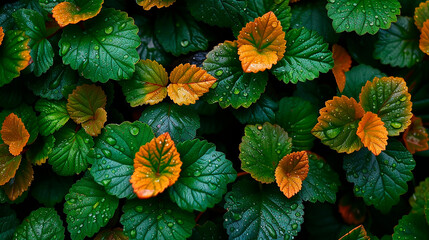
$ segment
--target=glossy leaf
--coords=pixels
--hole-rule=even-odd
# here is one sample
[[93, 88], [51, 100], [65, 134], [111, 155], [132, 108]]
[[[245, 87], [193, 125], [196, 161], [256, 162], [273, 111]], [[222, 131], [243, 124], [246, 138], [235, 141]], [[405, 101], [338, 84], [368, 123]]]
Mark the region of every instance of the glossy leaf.
[[429, 19], [429, 3], [426, 1], [422, 2], [421, 2], [417, 8], [415, 8], [414, 14], [414, 18], [415, 24], [420, 31], [423, 27], [425, 21]]
[[14, 156], [8, 151], [9, 147], [5, 144], [0, 144], [0, 186], [6, 184], [11, 179], [14, 177], [19, 166], [21, 161], [21, 155], [15, 156]]
[[44, 9], [46, 11], [50, 13], [52, 13], [52, 10], [58, 3], [66, 1], [64, 0], [39, 0], [40, 7]]
[[264, 125], [249, 125], [245, 127], [245, 134], [239, 147], [240, 152], [239, 157], [241, 161], [241, 167], [244, 171], [249, 172], [254, 179], [263, 183], [270, 183], [275, 181], [275, 171], [277, 166], [282, 158], [291, 152], [292, 143], [291, 139], [285, 131], [280, 126], [267, 123], [262, 124]]
[[357, 100], [359, 99], [359, 95], [363, 86], [368, 82], [366, 81], [371, 81], [376, 77], [382, 77], [386, 75], [381, 72], [381, 71], [377, 69], [367, 65], [362, 64], [352, 68], [351, 70], [345, 73], [346, 77], [346, 82], [345, 87], [341, 95], [345, 95], [351, 98], [353, 98]]
[[26, 36], [24, 32], [19, 30], [10, 30], [5, 32], [3, 40], [0, 46], [0, 86], [2, 86], [12, 81], [12, 80], [20, 75], [21, 70], [25, 69], [29, 65], [30, 57], [30, 48], [28, 45], [30, 38]]
[[285, 55], [281, 61], [280, 61], [273, 67], [272, 72], [278, 79], [287, 83], [291, 82], [295, 84], [300, 81], [304, 82], [308, 80], [312, 80], [318, 77], [320, 73], [327, 73], [334, 65], [332, 54], [328, 49], [328, 45], [317, 32], [308, 30], [302, 27], [298, 29], [292, 29], [287, 33], [285, 38], [287, 42]]
[[351, 58], [347, 51], [341, 46], [337, 44], [334, 44], [332, 48], [334, 64], [334, 66], [332, 69], [338, 88], [341, 92], [343, 91], [346, 84], [346, 79], [345, 72], [349, 71], [351, 66], [352, 62]]
[[17, 170], [15, 175], [9, 182], [2, 186], [5, 192], [9, 199], [9, 200], [14, 201], [26, 191], [28, 190], [34, 177], [34, 173], [31, 162], [27, 159], [23, 159], [20, 164], [18, 169]]
[[164, 7], [168, 7], [173, 4], [176, 0], [137, 0], [137, 4], [143, 7], [144, 10], [149, 10], [153, 7], [161, 8]]
[[40, 114], [38, 117], [39, 131], [42, 136], [47, 136], [53, 133], [58, 130], [67, 123], [70, 117], [67, 111], [66, 102], [64, 101], [52, 101], [41, 99], [36, 102], [35, 108]]
[[178, 106], [175, 104], [166, 103], [162, 103], [155, 106], [151, 106], [145, 109], [142, 114], [139, 120], [142, 122], [147, 123], [152, 129], [156, 136], [159, 136], [167, 131], [175, 142], [180, 142], [193, 139], [196, 135], [196, 131], [200, 128], [200, 120], [198, 114], [193, 110], [185, 106]]
[[418, 186], [416, 186], [413, 195], [409, 198], [409, 202], [412, 208], [411, 213], [419, 214], [423, 214], [426, 216], [426, 220], [429, 222], [428, 220], [429, 212], [428, 204], [429, 200], [429, 178], [424, 179], [426, 180], [420, 182]]
[[104, 186], [107, 192], [120, 198], [124, 198], [125, 197], [129, 199], [135, 197], [130, 181], [131, 176], [134, 171], [134, 160], [136, 152], [139, 150], [140, 146], [144, 145], [154, 138], [154, 135], [151, 128], [147, 125], [137, 121], [133, 123], [124, 122], [119, 125], [117, 124], [110, 124], [106, 126], [98, 137], [95, 144], [96, 158], [90, 170], [96, 182]]
[[318, 118], [318, 122], [312, 130], [313, 135], [322, 140], [322, 143], [330, 147], [340, 153], [344, 152], [351, 153], [360, 149], [363, 145], [360, 139], [356, 133], [360, 119], [364, 116], [364, 111], [361, 105], [357, 103], [355, 99], [344, 96], [340, 97], [335, 96], [332, 100], [327, 101], [324, 108], [320, 109], [320, 115]]
[[68, 176], [72, 175], [77, 174], [87, 169], [89, 164], [87, 156], [89, 152], [91, 147], [93, 147], [94, 143], [90, 135], [89, 135], [82, 129], [76, 132], [75, 130], [68, 127], [64, 127], [55, 135], [56, 141], [55, 146], [50, 154], [48, 155], [49, 159], [49, 164], [52, 165], [54, 171], [58, 174], [64, 176]]
[[399, 15], [401, 6], [398, 0], [330, 0], [326, 6], [328, 11], [328, 15], [333, 21], [333, 26], [336, 32], [341, 32], [345, 31], [348, 32], [355, 31], [358, 35], [362, 35], [366, 33], [373, 34], [377, 33], [379, 29], [388, 29], [391, 23], [397, 21], [396, 15]]
[[427, 131], [425, 127], [423, 126], [422, 119], [418, 117], [413, 116], [411, 119], [411, 123], [410, 125], [405, 131], [403, 135], [403, 139], [406, 147], [408, 151], [413, 154], [418, 151], [424, 151], [429, 149], [428, 142], [429, 140]]
[[75, 24], [81, 21], [84, 21], [88, 19], [92, 18], [97, 15], [100, 11], [102, 7], [104, 0], [72, 0], [68, 1], [62, 2], [55, 6], [52, 10], [52, 16], [62, 28], [70, 24]]
[[349, 155], [344, 156], [344, 162], [343, 167], [346, 171], [348, 181], [354, 183], [354, 194], [359, 197], [362, 197], [367, 205], [374, 205], [374, 207], [386, 213], [393, 205], [398, 203], [400, 195], [404, 194], [408, 190], [407, 182], [413, 178], [412, 171], [415, 166], [415, 162], [412, 156], [401, 143], [396, 140], [389, 140], [385, 151], [381, 152], [378, 156], [373, 155], [370, 151], [364, 148], [357, 152]]
[[118, 207], [119, 201], [117, 198], [106, 193], [103, 187], [99, 185], [89, 176], [85, 176], [71, 187], [68, 194], [65, 197], [64, 212], [67, 216], [66, 220], [68, 225], [67, 228], [71, 235], [72, 239], [81, 240], [85, 239], [85, 237], [91, 237], [100, 230], [101, 227], [104, 227], [113, 216], [117, 207]]
[[65, 237], [65, 229], [63, 225], [63, 222], [58, 214], [54, 208], [40, 208], [31, 212], [29, 216], [25, 218], [23, 222], [18, 226], [14, 235], [14, 240], [23, 239], [44, 239], [42, 240], [54, 239], [63, 240]]
[[233, 111], [232, 112], [237, 119], [243, 124], [254, 124], [259, 123], [261, 124], [265, 122], [274, 122], [275, 117], [275, 113], [278, 108], [278, 103], [273, 100], [267, 95], [262, 95], [260, 99], [249, 107], [247, 108], [240, 108]]
[[339, 239], [342, 240], [370, 240], [370, 237], [368, 236], [366, 231], [363, 225], [359, 225], [346, 234]]
[[140, 60], [136, 65], [136, 70], [132, 77], [128, 80], [124, 80], [120, 82], [121, 86], [127, 101], [133, 107], [139, 106], [144, 104], [148, 104], [153, 105], [158, 103], [162, 101], [167, 95], [168, 75], [164, 67], [155, 61], [147, 60]]
[[411, 96], [408, 92], [408, 88], [403, 78], [391, 77], [383, 77], [381, 78], [375, 77], [372, 82], [368, 81], [362, 89], [359, 97], [361, 105], [365, 111], [369, 111], [377, 114], [385, 124], [389, 136], [397, 136], [411, 124], [410, 120], [412, 116], [411, 109], [412, 104], [410, 100]]
[[237, 41], [239, 58], [241, 62], [244, 72], [251, 72], [256, 73], [267, 69], [271, 69], [272, 65], [276, 63], [283, 58], [285, 52], [286, 46], [285, 33], [283, 32], [281, 24], [273, 12], [269, 12], [261, 17], [257, 18], [252, 22], [247, 23], [246, 27], [241, 30]]
[[308, 154], [304, 151], [299, 152], [294, 152], [289, 154], [282, 158], [277, 167], [275, 171], [275, 176], [277, 184], [286, 197], [290, 198], [300, 191], [302, 187], [302, 181], [307, 177], [309, 169], [308, 158]]
[[425, 215], [409, 213], [411, 214], [405, 215], [401, 218], [396, 226], [395, 225], [393, 236], [392, 234], [392, 239], [394, 240], [407, 239], [405, 240], [412, 239], [425, 239], [429, 234], [429, 230], [427, 222], [425, 220], [424, 216]]
[[5, 144], [9, 146], [9, 151], [12, 155], [16, 156], [20, 154], [27, 143], [30, 137], [30, 135], [21, 119], [15, 114], [11, 112], [5, 119], [2, 124], [1, 131], [0, 129], [1, 138]]
[[211, 75], [218, 79], [216, 83], [212, 87], [207, 95], [207, 101], [210, 103], [214, 103], [218, 102], [223, 109], [231, 105], [233, 108], [248, 107], [259, 99], [264, 90], [267, 83], [268, 77], [266, 72], [255, 73], [257, 74], [243, 72], [237, 51], [238, 51], [237, 43], [235, 42], [226, 41], [226, 42], [220, 44], [207, 54], [207, 58], [203, 64], [203, 68]]
[[[29, 106], [23, 103], [24, 104], [20, 104], [17, 108], [4, 110], [0, 113], [0, 123], [3, 123], [6, 117], [12, 113], [16, 114], [22, 121], [25, 127], [26, 128], [30, 135], [27, 145], [31, 144], [35, 141], [37, 137], [39, 132], [38, 128], [37, 117], [32, 107]], [[1, 137], [0, 138], [0, 143], [4, 143]]]
[[177, 180], [181, 171], [182, 162], [175, 146], [175, 145], [168, 132], [161, 135], [142, 146], [136, 154], [134, 161], [134, 172], [130, 180], [135, 193], [140, 198], [148, 198], [153, 197], [164, 191], [168, 187], [173, 185]]
[[123, 208], [123, 214], [121, 217], [120, 221], [124, 228], [124, 233], [132, 239], [138, 239], [183, 240], [191, 236], [192, 230], [195, 224], [194, 218], [193, 214], [177, 207], [169, 198], [164, 196], [162, 197], [153, 198], [143, 200], [139, 199], [127, 201]]
[[38, 138], [31, 146], [28, 150], [25, 155], [27, 159], [31, 161], [33, 165], [41, 165], [45, 163], [48, 158], [49, 155], [54, 147], [55, 139], [53, 136], [54, 135], [50, 135], [46, 137], [38, 137]]
[[428, 56], [429, 54], [429, 21], [426, 21], [423, 25], [422, 30], [421, 28], [421, 33], [419, 43], [419, 48], [422, 52], [427, 54]]
[[367, 147], [375, 156], [379, 155], [382, 151], [386, 149], [388, 134], [387, 130], [384, 125], [380, 118], [375, 114], [371, 112], [366, 112], [360, 122], [356, 133], [359, 137], [366, 148]]
[[173, 69], [173, 70], [170, 74], [170, 83], [167, 88], [168, 95], [173, 101], [175, 103], [179, 105], [186, 104], [184, 105], [195, 104], [196, 100], [205, 93], [209, 91], [210, 87], [216, 82], [216, 78], [209, 74], [201, 68], [194, 65], [186, 64], [181, 64]]
[[180, 176], [176, 183], [169, 189], [170, 198], [179, 205], [179, 208], [190, 211], [204, 211], [208, 208], [211, 208], [222, 200], [222, 196], [227, 192], [227, 184], [233, 182], [237, 175], [230, 161], [226, 159], [224, 154], [216, 150], [216, 145], [196, 139], [177, 144], [177, 149], [180, 154], [181, 161], [183, 162], [182, 169]]
[[137, 34], [138, 30], [137, 26], [135, 26], [132, 18], [128, 17], [126, 13], [109, 8], [102, 10], [97, 16], [86, 21], [84, 30], [78, 26], [74, 25], [68, 27], [63, 30], [62, 36], [59, 42], [60, 50], [59, 52], [65, 65], [69, 65], [73, 70], [78, 70], [80, 74], [94, 82], [100, 82], [104, 83], [111, 79], [116, 80], [129, 79], [135, 70], [135, 65], [138, 60], [138, 54], [136, 49], [140, 44], [140, 39]]
[[303, 205], [300, 199], [296, 197], [289, 199], [284, 196], [278, 189], [278, 187], [272, 184], [268, 185], [258, 185], [253, 179], [245, 178], [238, 181], [233, 185], [232, 190], [226, 194], [224, 208], [228, 210], [224, 215], [224, 227], [229, 235], [229, 239], [290, 239], [297, 235], [301, 229], [301, 225], [304, 221], [303, 216]]

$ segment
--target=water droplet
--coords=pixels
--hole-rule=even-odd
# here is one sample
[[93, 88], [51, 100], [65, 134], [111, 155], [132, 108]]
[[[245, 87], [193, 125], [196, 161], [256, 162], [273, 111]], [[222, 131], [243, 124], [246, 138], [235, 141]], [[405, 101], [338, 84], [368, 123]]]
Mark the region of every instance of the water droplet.
[[234, 89], [234, 94], [238, 95], [240, 92], [241, 91], [237, 88]]
[[110, 158], [112, 154], [111, 151], [110, 151], [107, 149], [102, 149], [102, 153], [108, 158]]
[[62, 42], [61, 47], [61, 55], [62, 55], [64, 56], [70, 49], [70, 45], [71, 47], [70, 43], [66, 42]]
[[61, 82], [61, 78], [56, 78], [54, 81], [49, 84], [49, 88], [51, 89], [55, 89], [59, 86]]
[[116, 140], [115, 139], [111, 137], [107, 137], [106, 140], [107, 143], [112, 146], [116, 144]]
[[213, 183], [208, 183], [209, 186], [211, 190], [216, 190], [217, 188], [217, 186]]
[[102, 184], [105, 186], [106, 186], [112, 181], [109, 179], [104, 179], [106, 180], [102, 180]]
[[291, 205], [291, 209], [293, 210], [297, 209], [298, 205], [298, 204], [295, 203]]
[[120, 30], [124, 29], [126, 25], [126, 23], [122, 23], [119, 27]]
[[197, 170], [196, 170], [193, 175], [196, 177], [200, 176], [201, 175], [201, 171]]
[[178, 224], [182, 225], [184, 222], [180, 219], [177, 220]]
[[258, 130], [262, 130], [262, 126], [260, 125], [258, 125], [257, 128]]
[[277, 239], [277, 234], [275, 230], [271, 224], [270, 223], [266, 223], [266, 228], [270, 237], [275, 239], [276, 237]]
[[131, 135], [135, 136], [139, 134], [139, 128], [135, 127], [132, 127], [130, 130]]
[[136, 234], [136, 230], [132, 229], [134, 230], [131, 230], [130, 235], [132, 238], [135, 238], [137, 233]]
[[69, 199], [68, 202], [73, 204], [74, 202], [75, 204], [76, 200], [72, 198], [73, 199]]
[[125, 55], [123, 56], [125, 59], [129, 57], [128, 55]]
[[392, 128], [398, 129], [402, 127], [402, 124], [398, 122], [393, 122], [389, 125], [391, 125], [391, 127], [394, 127]]
[[181, 43], [182, 48], [183, 47], [187, 47], [189, 45], [189, 41], [187, 40], [182, 40]]
[[94, 50], [99, 50], [101, 48], [97, 45], [95, 45], [94, 48]]
[[93, 209], [97, 208], [98, 207], [100, 203], [98, 202], [97, 202], [93, 205]]
[[292, 223], [292, 229], [296, 230], [298, 228], [298, 224], [294, 223], [293, 225]]
[[218, 85], [218, 84], [217, 80], [211, 87], [211, 89], [215, 89]]
[[217, 70], [215, 73], [215, 75], [219, 77], [220, 76], [223, 74], [223, 70]]
[[325, 135], [329, 138], [332, 139], [336, 137], [340, 134], [341, 130], [340, 128], [331, 128], [333, 129], [329, 129], [325, 131]]
[[402, 103], [403, 102], [407, 100], [407, 97], [404, 95], [405, 96], [403, 96], [399, 99]]
[[20, 36], [16, 39], [19, 41], [23, 41], [25, 38], [21, 36]]
[[136, 206], [135, 208], [135, 212], [136, 211], [140, 213], [143, 212], [143, 206]]
[[380, 21], [377, 17], [375, 21], [376, 26], [380, 26]]
[[111, 26], [108, 27], [104, 29], [106, 30], [104, 30], [106, 34], [111, 34], [113, 31], [113, 27]]
[[237, 213], [232, 212], [232, 216], [234, 220], [235, 219], [237, 221], [241, 219], [242, 217], [242, 215]]

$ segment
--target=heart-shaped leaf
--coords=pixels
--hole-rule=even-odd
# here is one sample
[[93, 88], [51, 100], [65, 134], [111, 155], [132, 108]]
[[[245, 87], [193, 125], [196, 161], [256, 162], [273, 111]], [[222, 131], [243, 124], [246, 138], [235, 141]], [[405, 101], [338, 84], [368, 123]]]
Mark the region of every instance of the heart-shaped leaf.
[[388, 134], [387, 130], [384, 125], [380, 118], [375, 114], [371, 112], [366, 112], [360, 122], [356, 133], [359, 137], [366, 148], [367, 147], [375, 156], [379, 155], [382, 151], [386, 149]]
[[27, 143], [30, 137], [30, 135], [21, 119], [15, 114], [11, 112], [5, 119], [2, 124], [1, 131], [0, 129], [1, 138], [5, 144], [9, 146], [9, 151], [12, 155], [16, 156], [20, 154]]
[[332, 69], [338, 88], [341, 92], [343, 91], [346, 84], [346, 79], [345, 72], [349, 71], [351, 66], [352, 62], [351, 58], [347, 51], [341, 46], [337, 44], [334, 44], [332, 48], [333, 58], [334, 62], [334, 66]]
[[287, 155], [282, 158], [277, 167], [275, 171], [275, 176], [277, 184], [286, 197], [290, 198], [300, 191], [302, 187], [302, 181], [307, 177], [309, 169], [308, 154], [304, 151], [299, 152], [294, 152]]
[[428, 55], [429, 55], [429, 20], [425, 21], [421, 30], [421, 33], [419, 42], [419, 46], [420, 50]]
[[20, 164], [19, 167], [16, 172], [15, 176], [7, 183], [3, 186], [3, 188], [10, 201], [14, 201], [26, 191], [27, 191], [34, 177], [34, 173], [33, 168], [31, 163], [32, 162], [27, 159], [23, 159]]
[[411, 120], [411, 124], [410, 125], [405, 131], [403, 135], [403, 139], [406, 147], [408, 151], [413, 154], [418, 151], [424, 151], [429, 149], [428, 142], [429, 140], [427, 131], [425, 127], [423, 126], [422, 119], [418, 117], [413, 116]]
[[52, 101], [41, 99], [36, 102], [35, 109], [41, 113], [38, 117], [39, 131], [42, 136], [47, 136], [53, 133], [58, 130], [67, 123], [70, 117], [67, 111], [66, 102], [64, 101]]
[[18, 226], [14, 235], [14, 239], [52, 239], [63, 240], [65, 237], [65, 229], [63, 225], [63, 222], [58, 214], [54, 208], [40, 208], [32, 212], [31, 212], [29, 216], [25, 218], [23, 222]]
[[417, 8], [415, 8], [414, 14], [414, 18], [415, 24], [420, 31], [423, 27], [425, 21], [429, 19], [429, 4], [426, 0], [426, 2], [421, 2]]
[[347, 233], [338, 240], [370, 240], [370, 237], [368, 236], [366, 231], [362, 224], [358, 226]]
[[21, 155], [15, 156], [14, 156], [8, 151], [9, 147], [5, 144], [0, 144], [0, 186], [5, 184], [11, 179], [14, 177], [19, 166], [21, 161]]
[[52, 10], [52, 16], [62, 28], [70, 24], [75, 24], [81, 21], [84, 21], [91, 18], [95, 17], [100, 11], [102, 7], [104, 0], [67, 0], [69, 1], [62, 2], [56, 5]]
[[143, 7], [144, 10], [149, 10], [153, 7], [161, 8], [164, 7], [168, 7], [173, 4], [176, 0], [137, 0], [137, 4]]

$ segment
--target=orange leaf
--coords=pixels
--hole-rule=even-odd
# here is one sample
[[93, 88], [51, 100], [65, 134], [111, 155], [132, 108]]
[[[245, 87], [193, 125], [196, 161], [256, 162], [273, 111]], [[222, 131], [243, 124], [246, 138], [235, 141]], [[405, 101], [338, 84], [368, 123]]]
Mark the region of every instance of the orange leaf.
[[95, 17], [101, 10], [104, 0], [87, 0], [85, 1], [77, 1], [76, 3], [70, 2], [62, 2], [56, 5], [52, 10], [52, 16], [57, 22], [60, 27], [64, 27], [70, 24], [75, 24], [82, 21]]
[[5, 192], [8, 197], [11, 201], [14, 201], [26, 191], [27, 191], [34, 177], [34, 172], [30, 161], [28, 160], [23, 160], [20, 165], [13, 179], [12, 179], [7, 183], [3, 186]]
[[349, 71], [351, 66], [352, 61], [350, 56], [345, 49], [341, 46], [337, 44], [334, 44], [332, 49], [334, 62], [334, 66], [332, 70], [333, 73], [340, 91], [341, 93], [344, 89], [346, 82], [345, 72]]
[[340, 238], [339, 240], [353, 239], [364, 240], [370, 240], [370, 237], [368, 236], [366, 231], [363, 225], [359, 225]]
[[257, 18], [252, 22], [247, 23], [245, 27], [240, 32], [237, 43], [238, 43], [238, 53], [244, 72], [252, 72], [254, 73], [268, 69], [271, 69], [272, 65], [276, 63], [283, 58], [286, 48], [285, 32], [283, 30], [280, 22], [273, 12], [268, 12], [261, 17]]
[[415, 24], [419, 30], [421, 30], [425, 21], [429, 19], [429, 1], [425, 1], [427, 2], [421, 2], [417, 8], [415, 8], [414, 16]]
[[410, 153], [414, 154], [415, 152], [428, 150], [429, 149], [428, 142], [429, 141], [428, 134], [425, 127], [423, 126], [422, 119], [418, 117], [413, 116], [411, 120], [411, 124], [410, 125], [405, 131], [403, 135], [403, 139], [406, 147]]
[[301, 190], [302, 185], [302, 181], [307, 177], [309, 169], [309, 165], [307, 152], [302, 151], [300, 152], [294, 152], [289, 154], [282, 158], [277, 167], [275, 171], [275, 175], [277, 184], [286, 197], [290, 198]]
[[0, 25], [0, 46], [1, 46], [4, 36], [3, 26], [2, 28]]
[[21, 119], [15, 114], [11, 112], [5, 119], [1, 128], [0, 132], [3, 142], [9, 146], [9, 150], [12, 155], [16, 156], [20, 154], [27, 143], [30, 137], [30, 135]]
[[198, 100], [200, 96], [209, 91], [210, 87], [215, 83], [217, 79], [212, 76], [205, 71], [201, 68], [194, 65], [186, 64], [181, 64], [174, 69], [170, 74], [170, 80], [171, 82], [167, 88], [168, 95], [176, 104], [180, 105], [185, 104], [185, 105], [194, 104]]
[[130, 181], [135, 192], [139, 198], [149, 198], [157, 195], [176, 182], [179, 176], [181, 169], [182, 162], [175, 146], [175, 145], [168, 132], [167, 132], [152, 140], [139, 148], [141, 149], [136, 153], [134, 161], [134, 172], [131, 177]]
[[0, 144], [0, 186], [5, 184], [6, 183], [12, 178], [14, 177], [17, 170], [21, 161], [21, 155], [15, 156], [11, 155], [6, 144]]
[[360, 122], [357, 130], [357, 134], [360, 138], [365, 147], [367, 147], [375, 156], [379, 155], [382, 151], [386, 149], [388, 134], [387, 130], [384, 125], [381, 119], [375, 114], [371, 112], [367, 112], [363, 117]]
[[423, 25], [423, 27], [421, 30], [420, 40], [419, 43], [419, 47], [421, 50], [422, 51], [428, 55], [429, 55], [429, 20], [426, 20]]
[[101, 133], [101, 129], [103, 128], [105, 123], [107, 120], [107, 113], [104, 108], [98, 108], [95, 113], [92, 119], [89, 120], [83, 123], [82, 122], [82, 126], [85, 130], [85, 132], [92, 136], [97, 136]]
[[158, 8], [167, 7], [173, 4], [176, 0], [137, 0], [137, 4], [143, 7], [144, 10], [149, 10], [153, 7], [155, 6]]

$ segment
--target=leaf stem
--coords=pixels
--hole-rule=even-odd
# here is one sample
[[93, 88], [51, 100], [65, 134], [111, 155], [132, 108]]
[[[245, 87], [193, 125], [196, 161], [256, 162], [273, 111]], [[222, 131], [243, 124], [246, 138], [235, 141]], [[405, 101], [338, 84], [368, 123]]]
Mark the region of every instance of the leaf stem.
[[237, 173], [237, 177], [243, 176], [249, 174], [248, 172], [243, 172], [245, 171]]
[[203, 211], [199, 213], [195, 219], [196, 224], [198, 221], [205, 212]]

